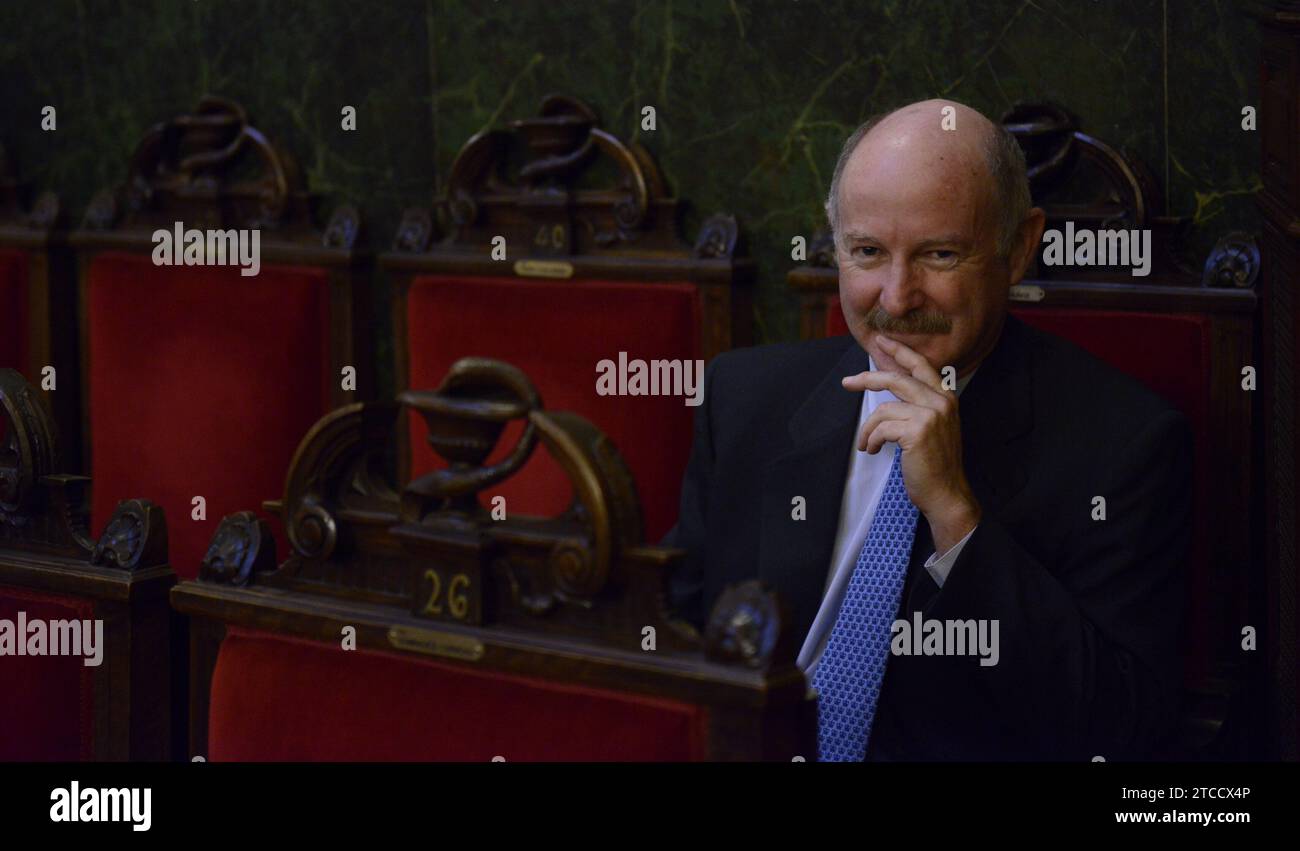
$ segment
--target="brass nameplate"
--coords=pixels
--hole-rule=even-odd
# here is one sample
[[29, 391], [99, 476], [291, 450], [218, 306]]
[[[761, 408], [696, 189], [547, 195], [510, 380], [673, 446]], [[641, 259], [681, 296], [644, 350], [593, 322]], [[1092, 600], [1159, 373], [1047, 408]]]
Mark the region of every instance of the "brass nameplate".
[[476, 639], [439, 631], [412, 627], [395, 626], [389, 629], [388, 638], [391, 645], [400, 649], [432, 655], [468, 661], [479, 661], [485, 652], [482, 642]]
[[532, 260], [519, 260], [514, 263], [514, 272], [520, 276], [566, 279], [573, 276], [574, 270], [572, 264], [566, 261]]
[[1041, 302], [1045, 297], [1045, 292], [1042, 287], [1034, 285], [1017, 285], [1010, 288], [1009, 299], [1014, 302]]

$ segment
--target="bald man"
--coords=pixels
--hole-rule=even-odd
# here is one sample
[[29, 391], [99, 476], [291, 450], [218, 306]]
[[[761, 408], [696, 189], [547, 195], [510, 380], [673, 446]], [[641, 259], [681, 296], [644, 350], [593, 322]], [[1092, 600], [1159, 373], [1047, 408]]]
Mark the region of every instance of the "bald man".
[[1009, 289], [1024, 277], [1044, 230], [1044, 213], [1031, 205], [1023, 153], [1007, 131], [962, 104], [932, 99], [867, 122], [849, 137], [837, 163], [826, 207], [836, 244], [841, 304], [852, 336], [728, 352], [709, 364], [676, 526], [665, 542], [687, 549], [685, 568], [672, 579], [678, 612], [700, 625], [725, 585], [759, 576], [780, 593], [802, 647], [797, 659], [818, 699], [820, 760], [1121, 760], [1158, 755], [1177, 719], [1181, 585], [1190, 525], [1191, 436], [1182, 415], [1131, 379], [1057, 337], [1030, 329], [1007, 314]]

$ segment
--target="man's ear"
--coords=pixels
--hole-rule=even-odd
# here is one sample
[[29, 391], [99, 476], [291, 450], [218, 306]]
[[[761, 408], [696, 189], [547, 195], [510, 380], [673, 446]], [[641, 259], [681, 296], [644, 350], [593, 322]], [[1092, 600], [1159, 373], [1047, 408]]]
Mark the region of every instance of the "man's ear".
[[1046, 220], [1045, 212], [1041, 208], [1033, 207], [1020, 225], [1010, 259], [1010, 284], [1014, 286], [1020, 282], [1028, 271], [1036, 255], [1038, 246], [1041, 242]]

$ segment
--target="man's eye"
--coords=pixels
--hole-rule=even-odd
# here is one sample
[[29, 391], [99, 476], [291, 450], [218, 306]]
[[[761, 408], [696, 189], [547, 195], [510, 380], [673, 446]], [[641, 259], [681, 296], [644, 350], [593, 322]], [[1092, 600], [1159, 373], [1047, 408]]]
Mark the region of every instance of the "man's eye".
[[949, 262], [955, 259], [957, 255], [955, 251], [947, 250], [936, 250], [931, 252], [932, 256], [941, 261]]
[[878, 248], [870, 246], [860, 246], [854, 250], [860, 252], [860, 256], [869, 258], [876, 256], [879, 252]]

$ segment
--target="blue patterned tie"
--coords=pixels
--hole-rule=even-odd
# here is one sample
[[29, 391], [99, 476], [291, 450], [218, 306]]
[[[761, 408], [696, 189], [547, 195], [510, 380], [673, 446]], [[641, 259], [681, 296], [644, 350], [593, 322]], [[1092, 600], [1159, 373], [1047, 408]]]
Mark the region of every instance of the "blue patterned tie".
[[823, 761], [856, 761], [864, 758], [889, 653], [891, 627], [898, 610], [919, 512], [909, 501], [901, 472], [901, 448], [896, 451], [890, 472], [822, 657], [812, 680], [819, 695], [819, 758]]

